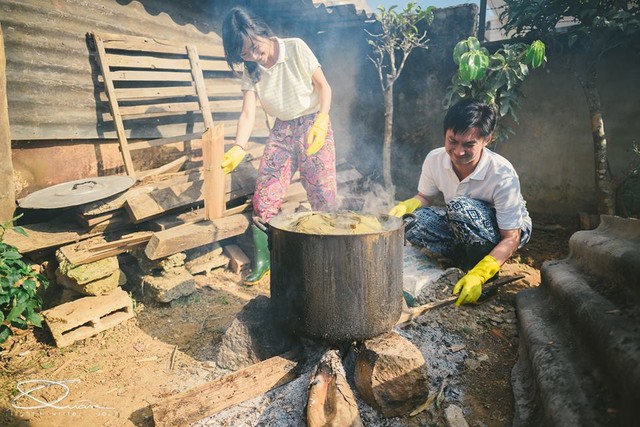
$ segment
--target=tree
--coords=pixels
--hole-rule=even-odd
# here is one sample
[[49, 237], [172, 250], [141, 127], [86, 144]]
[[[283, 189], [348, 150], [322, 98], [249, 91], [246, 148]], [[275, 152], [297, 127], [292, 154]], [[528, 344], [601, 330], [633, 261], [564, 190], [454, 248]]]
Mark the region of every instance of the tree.
[[381, 32], [376, 34], [366, 31], [371, 38], [367, 41], [372, 47], [373, 52], [369, 57], [376, 67], [384, 98], [385, 115], [384, 120], [383, 155], [383, 177], [385, 187], [390, 191], [393, 187], [391, 172], [391, 157], [393, 110], [393, 86], [403, 70], [407, 58], [412, 51], [417, 48], [428, 49], [428, 41], [426, 31], [420, 32], [417, 25], [423, 22], [430, 24], [433, 20], [433, 6], [423, 9], [414, 2], [410, 2], [401, 13], [396, 11], [397, 6], [391, 6], [388, 10], [380, 6], [375, 16], [381, 25]]
[[[458, 42], [453, 51], [454, 62], [458, 65], [458, 69], [452, 78], [452, 83], [448, 88], [442, 105], [447, 109], [458, 100], [471, 97], [482, 100], [497, 107], [499, 119], [509, 115], [518, 124], [517, 110], [519, 105], [518, 98], [522, 96], [520, 87], [529, 74], [529, 68], [538, 68], [546, 62], [544, 42], [537, 40], [530, 44], [522, 43], [505, 44], [491, 55], [479, 42], [474, 36]], [[509, 133], [515, 133], [502, 120], [498, 120], [494, 136], [494, 143], [498, 143], [507, 139]]]
[[[525, 35], [542, 38], [551, 42], [559, 49], [565, 50], [567, 64], [582, 88], [585, 95], [590, 117], [592, 138], [594, 149], [596, 192], [598, 214], [615, 214], [615, 190], [638, 164], [638, 157], [628, 170], [615, 179], [610, 172], [607, 153], [607, 143], [601, 106], [601, 99], [598, 87], [598, 66], [606, 53], [613, 49], [627, 45], [640, 35], [640, 10], [638, 1], [616, 0], [547, 0], [531, 2], [524, 2], [520, 0], [505, 0], [505, 9], [500, 15], [506, 31], [514, 31], [516, 35]], [[570, 25], [563, 28], [567, 36], [559, 37], [556, 28], [561, 21]]]

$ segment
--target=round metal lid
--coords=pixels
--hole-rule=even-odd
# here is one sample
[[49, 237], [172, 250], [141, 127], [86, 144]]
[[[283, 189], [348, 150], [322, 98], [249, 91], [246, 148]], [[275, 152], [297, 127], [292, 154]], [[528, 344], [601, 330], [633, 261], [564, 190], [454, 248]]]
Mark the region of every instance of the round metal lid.
[[21, 208], [42, 209], [49, 209], [75, 206], [99, 200], [116, 194], [126, 190], [135, 183], [135, 179], [128, 176], [103, 176], [99, 177], [84, 178], [74, 181], [59, 184], [39, 190], [19, 200], [18, 203]]

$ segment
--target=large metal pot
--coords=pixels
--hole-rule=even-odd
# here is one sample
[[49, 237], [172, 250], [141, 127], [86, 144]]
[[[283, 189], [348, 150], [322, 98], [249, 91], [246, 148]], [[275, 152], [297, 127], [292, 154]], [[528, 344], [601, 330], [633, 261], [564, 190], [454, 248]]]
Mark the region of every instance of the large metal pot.
[[288, 227], [293, 220], [308, 213], [278, 215], [267, 224], [257, 220], [257, 225], [269, 234], [271, 270], [271, 306], [277, 321], [297, 334], [333, 342], [365, 340], [389, 331], [393, 328], [401, 313], [402, 305], [402, 275], [404, 228], [412, 226], [413, 220], [384, 215], [377, 218], [383, 226], [383, 231], [364, 234], [348, 234], [340, 235], [310, 234], [292, 231]]

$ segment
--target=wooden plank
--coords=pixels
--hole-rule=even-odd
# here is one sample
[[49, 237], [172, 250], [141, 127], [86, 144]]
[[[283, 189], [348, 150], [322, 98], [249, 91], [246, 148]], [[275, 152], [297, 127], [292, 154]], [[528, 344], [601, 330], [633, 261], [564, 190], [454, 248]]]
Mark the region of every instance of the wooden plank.
[[20, 253], [24, 254], [36, 251], [55, 248], [70, 243], [86, 239], [98, 235], [95, 233], [88, 233], [78, 226], [74, 226], [66, 219], [58, 218], [49, 222], [25, 225], [21, 226], [27, 234], [26, 236], [16, 232], [12, 229], [7, 230], [2, 238], [4, 242], [17, 248]]
[[192, 96], [196, 96], [195, 88], [193, 84], [188, 86], [155, 87], [147, 88], [123, 88], [115, 89], [115, 95], [119, 102], [126, 100], [146, 100], [166, 98], [171, 98]]
[[[167, 214], [155, 219], [150, 220], [148, 224], [149, 229], [153, 231], [160, 231], [169, 229], [177, 226], [199, 222], [204, 220], [204, 211], [203, 207], [199, 207], [196, 209], [192, 209], [186, 212], [171, 214]], [[223, 216], [230, 216], [249, 211], [252, 205], [251, 200], [247, 200], [242, 204], [225, 210]]]
[[[151, 56], [137, 55], [126, 55], [114, 53], [109, 53], [109, 66], [114, 67], [144, 69], [177, 70], [190, 70], [190, 65], [188, 60], [186, 57], [178, 58], [164, 58]], [[186, 55], [186, 49], [184, 46], [182, 49], [181, 55]]]
[[[189, 70], [192, 66], [187, 58], [164, 58], [153, 56], [146, 56], [140, 55], [134, 56], [109, 53], [109, 66], [116, 67], [140, 69], [179, 70]], [[224, 60], [208, 59], [203, 59], [201, 62], [202, 69], [208, 71], [230, 71], [227, 64]], [[183, 54], [187, 52], [183, 50]]]
[[145, 246], [150, 239], [153, 233], [144, 231], [130, 234], [113, 241], [107, 242], [101, 239], [94, 243], [91, 240], [82, 242], [77, 244], [65, 246], [59, 249], [65, 257], [74, 265], [80, 265], [93, 262], [121, 254], [137, 247]]
[[127, 200], [125, 204], [125, 208], [129, 216], [135, 224], [177, 208], [190, 205], [203, 200], [202, 193], [203, 181], [190, 182], [156, 190], [147, 194], [143, 194]]
[[[180, 46], [175, 44], [170, 41], [152, 37], [154, 38], [108, 33], [99, 33], [104, 42], [106, 48], [111, 49], [150, 52], [179, 54], [184, 52], [184, 46]], [[212, 43], [200, 48], [202, 55], [224, 58], [224, 51], [223, 47], [212, 40]]]
[[160, 175], [167, 172], [175, 172], [179, 170], [186, 162], [188, 160], [188, 156], [185, 155], [166, 164], [156, 168], [148, 170], [140, 171], [138, 173], [140, 179], [146, 178], [155, 175]]
[[147, 70], [143, 71], [137, 70], [118, 70], [114, 71], [111, 71], [112, 79], [114, 81], [143, 81], [147, 82], [149, 81], [164, 82], [168, 81], [175, 82], [191, 82], [192, 78], [190, 72], [180, 71], [159, 71]]
[[[120, 106], [120, 111], [122, 116], [128, 119], [135, 119], [170, 116], [183, 114], [191, 112], [201, 111], [199, 103], [195, 102], [177, 102], [173, 103], [160, 103], [144, 105]], [[242, 100], [231, 100], [209, 101], [209, 110], [218, 113], [237, 113], [239, 116], [242, 105]], [[103, 113], [103, 121], [112, 121], [112, 116], [108, 113]]]
[[200, 132], [183, 135], [162, 138], [146, 141], [142, 141], [129, 144], [129, 149], [133, 151], [158, 146], [164, 145], [172, 143], [183, 142], [201, 139], [202, 135], [202, 133]]
[[[206, 129], [213, 129], [214, 126], [205, 85], [197, 49], [191, 45], [187, 45], [187, 51], [192, 75], [204, 123]], [[219, 132], [213, 131], [215, 135]]]
[[145, 253], [149, 259], [154, 260], [203, 245], [220, 241], [244, 233], [248, 228], [251, 222], [251, 215], [246, 213], [220, 218], [209, 221], [204, 221], [193, 224], [189, 224], [154, 233], [145, 249]]
[[120, 146], [121, 153], [127, 174], [132, 177], [136, 178], [133, 164], [130, 152], [129, 153], [128, 143], [121, 115], [120, 115], [116, 92], [110, 74], [110, 70], [106, 52], [102, 40], [96, 33], [92, 33], [96, 48], [97, 53], [96, 58], [102, 72], [106, 92], [108, 97], [108, 101], [113, 118], [117, 136]]
[[[150, 219], [171, 210], [193, 205], [204, 201], [203, 190], [204, 183], [200, 175], [190, 175], [189, 179], [182, 182], [171, 180], [172, 185], [160, 186], [154, 190], [138, 194], [127, 199], [124, 205], [133, 221], [138, 222]], [[255, 170], [243, 169], [247, 174], [246, 179], [233, 176], [231, 183], [227, 178], [223, 181], [225, 186], [224, 197], [225, 202], [243, 197], [248, 197], [253, 193], [255, 184]], [[294, 190], [305, 192], [300, 183]]]
[[[201, 173], [199, 169], [193, 169], [177, 174], [172, 174], [164, 180], [162, 176], [148, 177], [143, 184], [139, 183], [131, 187], [126, 191], [110, 198], [109, 198], [79, 206], [77, 209], [80, 214], [86, 216], [98, 215], [117, 210], [123, 208], [127, 198], [131, 198], [142, 194], [146, 194], [160, 188], [166, 188], [181, 183], [192, 181], [196, 181], [201, 179]], [[152, 182], [148, 181], [155, 180]]]
[[155, 427], [185, 426], [225, 409], [243, 402], [289, 382], [296, 378], [300, 373], [303, 357], [301, 352], [293, 351], [263, 361], [232, 373], [212, 382], [200, 386], [181, 394], [164, 399], [152, 407], [153, 418]]
[[122, 211], [113, 211], [102, 214], [93, 216], [85, 216], [78, 213], [76, 219], [80, 225], [86, 228], [88, 227], [92, 227], [98, 224], [122, 215], [125, 213]]
[[223, 96], [233, 96], [238, 98], [242, 98], [241, 83], [238, 78], [222, 78], [210, 79], [205, 76], [205, 83], [207, 91], [210, 97]]
[[225, 184], [226, 178], [221, 166], [224, 154], [224, 143], [223, 128], [220, 124], [207, 130], [203, 136], [203, 144], [202, 148], [203, 152], [204, 172], [203, 192], [204, 204], [204, 219], [208, 220], [222, 217], [225, 209]]
[[122, 116], [150, 116], [154, 114], [164, 113], [168, 113], [172, 114], [189, 112], [200, 111], [200, 105], [196, 102], [175, 102], [173, 103], [163, 103], [147, 105], [121, 106], [120, 111]]

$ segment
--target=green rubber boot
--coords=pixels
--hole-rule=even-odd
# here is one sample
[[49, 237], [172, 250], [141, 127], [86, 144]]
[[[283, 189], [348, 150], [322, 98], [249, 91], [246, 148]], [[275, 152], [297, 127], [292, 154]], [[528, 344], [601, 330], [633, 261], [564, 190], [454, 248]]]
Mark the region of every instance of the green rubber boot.
[[268, 247], [268, 235], [256, 226], [252, 225], [253, 240], [254, 246], [254, 262], [252, 270], [244, 279], [244, 285], [251, 286], [258, 284], [270, 271], [270, 255]]

